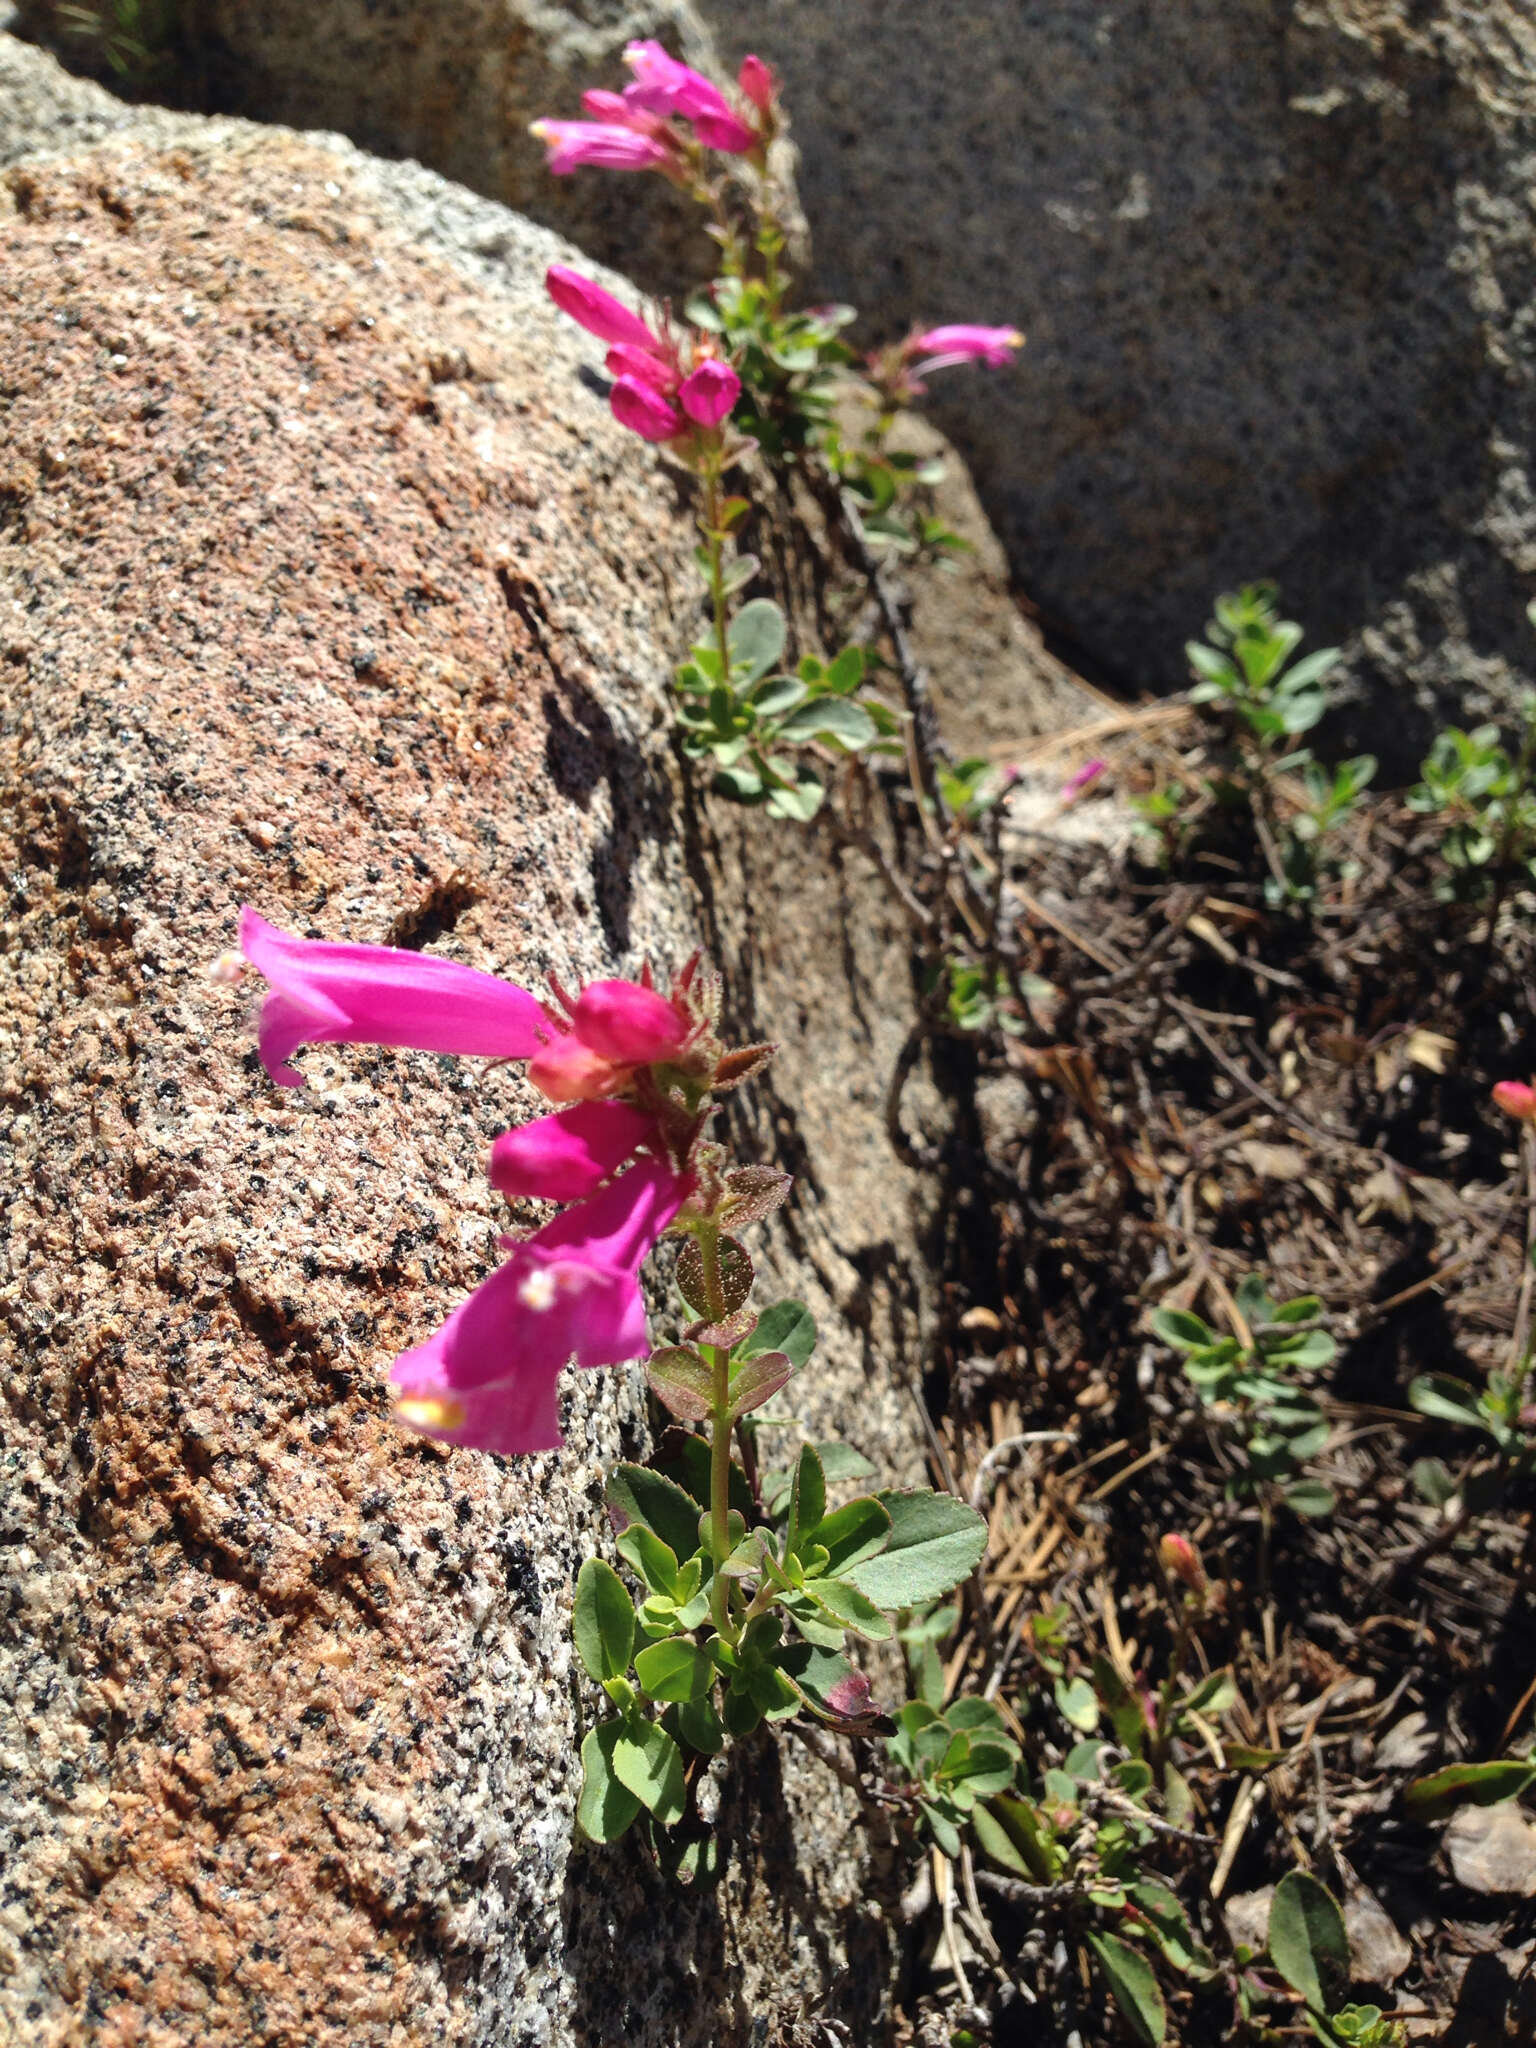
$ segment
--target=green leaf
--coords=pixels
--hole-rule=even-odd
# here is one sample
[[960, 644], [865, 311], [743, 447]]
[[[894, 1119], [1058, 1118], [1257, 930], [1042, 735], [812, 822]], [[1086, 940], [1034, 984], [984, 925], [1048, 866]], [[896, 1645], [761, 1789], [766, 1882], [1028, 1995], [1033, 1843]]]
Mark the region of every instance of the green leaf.
[[621, 1464], [612, 1474], [607, 1485], [607, 1499], [632, 1522], [640, 1522], [653, 1531], [680, 1558], [692, 1557], [699, 1548], [697, 1528], [699, 1505], [683, 1488], [659, 1473], [635, 1464]]
[[1164, 1342], [1177, 1349], [1185, 1351], [1195, 1351], [1207, 1349], [1218, 1341], [1215, 1332], [1198, 1316], [1183, 1310], [1161, 1308], [1153, 1312], [1150, 1320], [1153, 1330]]
[[711, 1370], [702, 1357], [692, 1346], [669, 1346], [653, 1351], [645, 1363], [646, 1377], [657, 1397], [669, 1412], [685, 1420], [700, 1421], [709, 1418], [713, 1403], [713, 1380]]
[[787, 1718], [800, 1710], [801, 1702], [799, 1693], [782, 1672], [765, 1662], [758, 1662], [748, 1668], [745, 1674], [749, 1695], [765, 1719], [776, 1720]]
[[870, 1641], [888, 1640], [894, 1634], [894, 1622], [879, 1607], [845, 1579], [819, 1577], [806, 1581], [806, 1596], [844, 1626]]
[[1230, 1670], [1223, 1668], [1200, 1681], [1180, 1703], [1179, 1712], [1196, 1712], [1206, 1715], [1220, 1715], [1234, 1706], [1238, 1699], [1238, 1689]]
[[1191, 667], [1204, 680], [1226, 690], [1238, 687], [1241, 680], [1235, 667], [1228, 657], [1201, 643], [1192, 641], [1185, 644], [1185, 653]]
[[860, 705], [845, 698], [830, 696], [812, 698], [790, 714], [778, 727], [777, 738], [778, 743], [800, 744], [816, 739], [833, 739], [853, 752], [870, 744], [877, 736], [874, 722]]
[[1091, 1733], [1098, 1725], [1100, 1717], [1100, 1705], [1093, 1687], [1083, 1676], [1068, 1681], [1057, 1677], [1054, 1690], [1057, 1707], [1069, 1724], [1083, 1733]]
[[1138, 2039], [1150, 2048], [1160, 2048], [1165, 2038], [1167, 2022], [1166, 2007], [1154, 1971], [1145, 1957], [1128, 1943], [1114, 1935], [1089, 1930], [1086, 1939], [1117, 2007]]
[[639, 1719], [620, 1725], [612, 1747], [612, 1774], [663, 1824], [672, 1825], [682, 1816], [685, 1804], [685, 1785], [681, 1754], [676, 1741], [659, 1723]]
[[679, 1579], [678, 1561], [673, 1551], [642, 1522], [634, 1522], [617, 1539], [616, 1547], [619, 1553], [643, 1581], [650, 1593], [671, 1597], [677, 1592]]
[[1489, 1762], [1452, 1764], [1410, 1783], [1404, 1790], [1404, 1805], [1416, 1820], [1427, 1821], [1443, 1818], [1462, 1800], [1483, 1807], [1520, 1796], [1536, 1779], [1536, 1763], [1514, 1759], [1502, 1759]]
[[891, 1515], [879, 1500], [871, 1496], [861, 1496], [825, 1516], [813, 1531], [816, 1542], [828, 1551], [825, 1575], [832, 1578], [844, 1576], [853, 1567], [883, 1550], [892, 1532]]
[[762, 1313], [754, 1330], [738, 1347], [738, 1357], [749, 1358], [761, 1352], [781, 1351], [797, 1369], [804, 1367], [812, 1354], [816, 1341], [816, 1326], [810, 1311], [798, 1300], [789, 1299], [775, 1303]]
[[876, 1497], [891, 1516], [892, 1534], [884, 1551], [849, 1570], [846, 1578], [878, 1606], [892, 1612], [939, 1598], [969, 1577], [986, 1549], [987, 1521], [952, 1494], [918, 1491], [883, 1491]]
[[858, 687], [863, 678], [865, 667], [864, 651], [859, 646], [850, 646], [841, 651], [831, 664], [826, 677], [827, 687], [836, 694], [843, 695], [851, 692]]
[[783, 612], [772, 599], [758, 598], [747, 603], [730, 623], [727, 639], [733, 678], [739, 685], [751, 684], [769, 672], [781, 658], [787, 640], [787, 627]]
[[768, 1351], [755, 1354], [735, 1367], [730, 1378], [730, 1402], [728, 1414], [731, 1421], [761, 1406], [784, 1387], [794, 1375], [795, 1367], [783, 1352]]
[[1148, 1731], [1145, 1709], [1138, 1695], [1127, 1686], [1116, 1668], [1106, 1656], [1094, 1657], [1092, 1670], [1095, 1684], [1108, 1713], [1117, 1739], [1133, 1756], [1139, 1756], [1144, 1748]]
[[677, 1708], [677, 1723], [679, 1732], [687, 1743], [700, 1754], [710, 1756], [718, 1754], [724, 1745], [724, 1735], [719, 1714], [710, 1698], [706, 1696], [681, 1703]]
[[1431, 1418], [1484, 1430], [1486, 1425], [1477, 1408], [1475, 1392], [1463, 1383], [1438, 1374], [1417, 1377], [1410, 1385], [1408, 1396], [1411, 1405], [1419, 1412]]
[[1292, 1511], [1306, 1519], [1321, 1518], [1333, 1513], [1336, 1504], [1336, 1496], [1332, 1488], [1319, 1481], [1302, 1479], [1286, 1487], [1283, 1496]]
[[753, 690], [750, 700], [752, 707], [761, 718], [773, 717], [792, 710], [805, 701], [808, 693], [804, 682], [794, 676], [782, 675], [767, 678]]
[[635, 1670], [641, 1686], [652, 1699], [668, 1702], [694, 1701], [704, 1696], [713, 1682], [714, 1664], [707, 1650], [676, 1637], [655, 1644], [639, 1652], [635, 1659]]
[[583, 1779], [577, 1811], [577, 1824], [591, 1842], [609, 1843], [622, 1835], [640, 1813], [641, 1801], [614, 1775], [614, 1747], [624, 1730], [623, 1722], [612, 1719], [593, 1728], [584, 1739], [581, 1751]]
[[620, 1578], [602, 1559], [587, 1558], [578, 1575], [573, 1614], [573, 1635], [580, 1659], [589, 1676], [599, 1683], [626, 1675], [633, 1653], [636, 1619], [632, 1601]]
[[1349, 1951], [1343, 1915], [1328, 1890], [1310, 1874], [1294, 1870], [1281, 1879], [1271, 1901], [1268, 1925], [1268, 1947], [1272, 1962], [1286, 1982], [1317, 2012], [1326, 2013], [1334, 2006], [1348, 1981]]
[[787, 1547], [789, 1555], [799, 1555], [809, 1542], [813, 1531], [825, 1515], [825, 1485], [823, 1469], [814, 1446], [806, 1444], [801, 1449], [791, 1490], [790, 1513]]

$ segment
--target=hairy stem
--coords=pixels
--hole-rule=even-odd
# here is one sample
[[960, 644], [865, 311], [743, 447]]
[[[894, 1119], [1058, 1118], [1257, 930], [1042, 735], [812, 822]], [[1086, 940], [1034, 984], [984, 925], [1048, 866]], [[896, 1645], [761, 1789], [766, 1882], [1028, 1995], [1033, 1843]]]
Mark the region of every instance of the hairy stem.
[[[710, 1454], [710, 1548], [715, 1567], [711, 1581], [711, 1612], [717, 1632], [730, 1644], [738, 1638], [731, 1611], [730, 1582], [720, 1569], [730, 1551], [729, 1505], [731, 1425], [729, 1415], [729, 1346], [711, 1345], [703, 1347], [712, 1375], [712, 1404], [709, 1422]], [[712, 1322], [724, 1321], [726, 1310], [720, 1270], [718, 1227], [699, 1231], [698, 1236], [706, 1310]]]

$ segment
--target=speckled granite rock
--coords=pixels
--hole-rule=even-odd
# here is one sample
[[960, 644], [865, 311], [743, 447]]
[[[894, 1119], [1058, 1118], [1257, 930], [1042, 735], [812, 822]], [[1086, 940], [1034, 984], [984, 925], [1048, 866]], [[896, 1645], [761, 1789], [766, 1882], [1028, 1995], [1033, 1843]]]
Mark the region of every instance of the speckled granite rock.
[[[701, 69], [718, 68], [713, 46], [689, 0], [261, 0], [180, 0], [175, 40], [141, 91], [209, 111], [249, 115], [297, 128], [335, 130], [387, 158], [411, 157], [564, 233], [587, 250], [662, 289], [708, 273], [710, 245], [699, 233], [697, 209], [657, 177], [552, 177], [528, 124], [545, 114], [579, 118], [582, 90], [623, 85], [622, 49], [631, 38], [659, 38]], [[90, 39], [81, 37], [61, 0], [19, 0], [16, 30], [54, 47], [71, 63], [96, 66], [105, 83], [121, 84]]]
[[[481, 1174], [487, 1138], [530, 1106], [517, 1077], [418, 1055], [315, 1048], [302, 1095], [271, 1089], [253, 1058], [242, 997], [205, 981], [242, 898], [301, 930], [420, 945], [524, 979], [600, 972], [707, 941], [727, 972], [735, 1024], [779, 1033], [784, 1057], [741, 1110], [743, 1141], [801, 1176], [769, 1263], [824, 1319], [829, 1363], [805, 1411], [908, 1479], [922, 1468], [908, 1373], [926, 1306], [907, 1181], [883, 1137], [880, 1088], [903, 1029], [903, 954], [866, 879], [818, 840], [686, 801], [669, 744], [663, 683], [693, 592], [686, 513], [650, 453], [617, 429], [585, 377], [598, 354], [542, 297], [553, 238], [425, 173], [241, 124], [155, 117], [78, 155], [18, 162], [0, 184], [0, 685], [6, 799], [0, 1112], [11, 1151], [0, 1365], [0, 2036], [40, 2048], [279, 2044], [736, 2044], [771, 2039], [784, 2014], [818, 2010], [879, 2041], [896, 1949], [847, 1794], [790, 1742], [750, 1745], [723, 1792], [731, 1874], [715, 1896], [678, 1896], [629, 1855], [572, 1850], [575, 1753], [585, 1698], [566, 1649], [569, 1588], [580, 1555], [604, 1537], [601, 1468], [648, 1443], [638, 1371], [569, 1376], [569, 1451], [505, 1464], [404, 1439], [388, 1421], [382, 1374], [490, 1265], [499, 1208]], [[40, 57], [0, 41], [0, 106], [38, 103]]]
[[813, 230], [818, 288], [876, 311], [896, 332], [909, 319], [1011, 320], [1028, 329], [1029, 346], [1011, 375], [934, 378], [935, 415], [968, 457], [1021, 583], [1059, 628], [1127, 679], [1161, 688], [1183, 681], [1182, 642], [1203, 623], [1212, 591], [1258, 573], [1281, 578], [1291, 613], [1328, 640], [1352, 634], [1352, 669], [1375, 698], [1374, 739], [1412, 761], [1428, 707], [1507, 702], [1536, 666], [1522, 605], [1536, 587], [1536, 502], [1529, 457], [1536, 434], [1536, 15], [1526, 0], [1209, 0], [1107, 7], [1094, 0], [973, 0], [962, 9], [913, 0], [696, 0], [728, 58], [753, 45], [783, 70], [802, 154], [799, 187]]

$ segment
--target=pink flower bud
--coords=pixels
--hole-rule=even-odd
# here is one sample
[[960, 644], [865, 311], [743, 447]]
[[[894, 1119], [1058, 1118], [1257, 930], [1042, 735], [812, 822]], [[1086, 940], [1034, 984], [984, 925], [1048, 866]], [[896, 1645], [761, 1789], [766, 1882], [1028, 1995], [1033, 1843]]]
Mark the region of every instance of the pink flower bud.
[[749, 54], [743, 58], [738, 75], [738, 85], [745, 97], [762, 111], [767, 112], [771, 108], [777, 92], [778, 81], [771, 67], [755, 54]]
[[1072, 803], [1107, 771], [1108, 764], [1104, 759], [1096, 757], [1079, 767], [1067, 780], [1063, 786], [1062, 799], [1064, 805]]
[[528, 1075], [530, 1082], [552, 1101], [559, 1103], [593, 1102], [613, 1094], [628, 1078], [625, 1072], [574, 1036], [562, 1034], [540, 1048], [529, 1062]]
[[737, 372], [724, 362], [711, 358], [700, 363], [683, 383], [679, 393], [681, 406], [691, 419], [703, 426], [714, 427], [730, 413], [740, 393], [741, 383]]
[[591, 1195], [656, 1128], [653, 1119], [629, 1104], [616, 1101], [592, 1101], [579, 1104], [501, 1134], [492, 1149], [488, 1174], [493, 1186], [510, 1199], [523, 1198], [569, 1202]]
[[546, 272], [545, 286], [555, 303], [582, 327], [606, 343], [629, 345], [653, 353], [662, 345], [643, 320], [623, 305], [616, 297], [579, 272], [562, 265], [550, 265]]
[[625, 170], [671, 169], [675, 154], [665, 141], [629, 126], [571, 121], [541, 120], [532, 124], [530, 130], [548, 149], [546, 168], [555, 175], [566, 175], [585, 165]]
[[1536, 1122], [1536, 1086], [1518, 1081], [1502, 1081], [1492, 1088], [1492, 1097], [1497, 1106], [1511, 1117], [1523, 1122]]
[[654, 990], [613, 978], [588, 984], [577, 999], [572, 1015], [572, 1030], [577, 1038], [599, 1056], [615, 1065], [636, 1066], [674, 1059], [688, 1039], [690, 1027], [674, 1006]]
[[632, 375], [624, 375], [616, 381], [610, 394], [610, 405], [615, 418], [624, 426], [650, 442], [664, 442], [672, 439], [682, 432], [686, 423], [683, 417], [652, 384]]
[[1169, 1533], [1162, 1537], [1159, 1544], [1159, 1555], [1161, 1563], [1170, 1576], [1181, 1581], [1194, 1592], [1204, 1592], [1207, 1583], [1204, 1569], [1195, 1546], [1185, 1536]]

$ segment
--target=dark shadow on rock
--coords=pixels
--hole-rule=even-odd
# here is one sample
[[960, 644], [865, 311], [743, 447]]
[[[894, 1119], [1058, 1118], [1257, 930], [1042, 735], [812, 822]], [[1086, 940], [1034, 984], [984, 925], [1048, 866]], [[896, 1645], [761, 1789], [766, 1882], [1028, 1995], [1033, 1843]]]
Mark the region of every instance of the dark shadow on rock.
[[620, 955], [630, 948], [634, 864], [646, 844], [665, 844], [674, 836], [674, 794], [664, 777], [649, 764], [637, 742], [620, 732], [594, 693], [581, 682], [558, 674], [556, 687], [543, 694], [542, 707], [547, 725], [546, 761], [552, 779], [561, 793], [586, 811], [599, 785], [607, 784], [611, 816], [610, 827], [593, 853], [592, 875], [595, 901], [606, 941]]

